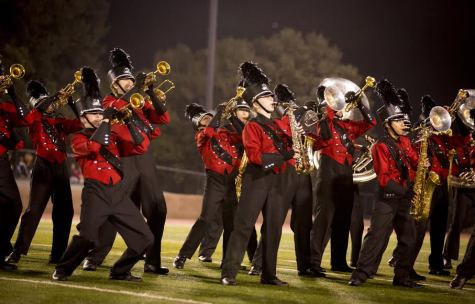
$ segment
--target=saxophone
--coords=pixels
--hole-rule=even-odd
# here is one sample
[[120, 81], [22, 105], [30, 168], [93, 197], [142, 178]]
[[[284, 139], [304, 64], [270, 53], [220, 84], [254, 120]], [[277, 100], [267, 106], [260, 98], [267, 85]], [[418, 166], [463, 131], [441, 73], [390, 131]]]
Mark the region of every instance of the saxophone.
[[248, 161], [248, 158], [245, 152], [244, 152], [241, 160], [238, 172], [238, 174], [235, 179], [236, 194], [237, 196], [238, 202], [239, 200], [241, 195], [242, 181], [243, 174], [247, 165]]
[[429, 215], [432, 198], [435, 187], [441, 185], [441, 183], [439, 175], [433, 171], [429, 171], [425, 164], [428, 160], [427, 152], [428, 148], [428, 140], [432, 133], [429, 127], [422, 127], [420, 141], [421, 139], [420, 153], [414, 184], [414, 195], [411, 201], [411, 208], [410, 213], [416, 221], [422, 221], [427, 219]]
[[292, 138], [292, 148], [294, 152], [300, 154], [296, 159], [296, 172], [299, 174], [303, 173], [305, 174], [309, 174], [315, 170], [315, 166], [312, 160], [313, 154], [313, 139], [306, 136], [304, 140], [302, 140], [302, 136], [298, 133], [297, 128], [297, 122], [294, 113], [294, 108], [297, 105], [291, 100], [288, 107], [287, 114], [289, 118], [290, 123], [290, 127]]

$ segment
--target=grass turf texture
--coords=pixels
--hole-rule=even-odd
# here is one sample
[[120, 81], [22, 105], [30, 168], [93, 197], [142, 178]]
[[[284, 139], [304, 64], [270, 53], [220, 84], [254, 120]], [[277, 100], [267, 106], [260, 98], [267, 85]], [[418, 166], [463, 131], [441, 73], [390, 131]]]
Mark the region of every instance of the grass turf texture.
[[[214, 263], [200, 263], [196, 256], [186, 262], [184, 270], [174, 269], [171, 264], [191, 227], [168, 225], [163, 238], [162, 264], [171, 269], [169, 276], [159, 276], [150, 274], [143, 274], [144, 282], [140, 283], [108, 281], [108, 271], [113, 262], [118, 258], [125, 246], [122, 239], [118, 238], [111, 253], [107, 258], [104, 265], [95, 272], [85, 272], [78, 268], [68, 282], [53, 282], [49, 279], [55, 267], [47, 264], [50, 250], [52, 225], [50, 221], [43, 221], [40, 225], [28, 255], [21, 258], [18, 271], [10, 272], [0, 271], [0, 303], [115, 303], [208, 303], [389, 303], [451, 303], [472, 303], [475, 295], [475, 281], [470, 281], [462, 291], [448, 289], [448, 284], [452, 277], [438, 277], [427, 274], [427, 257], [429, 253], [429, 242], [427, 237], [416, 264], [416, 271], [428, 277], [424, 289], [414, 290], [391, 286], [393, 270], [386, 263], [396, 242], [395, 234], [391, 238], [390, 244], [384, 256], [377, 276], [360, 287], [352, 287], [347, 285], [349, 274], [335, 273], [328, 271], [325, 279], [301, 278], [297, 276], [292, 232], [286, 230], [281, 241], [278, 263], [278, 276], [289, 283], [290, 287], [273, 287], [259, 284], [259, 277], [249, 276], [244, 270], [237, 276], [238, 286], [222, 286], [219, 281], [220, 275], [219, 265], [221, 254], [221, 246], [212, 258]], [[143, 260], [133, 269], [133, 273], [142, 275], [143, 271]], [[324, 257], [322, 266], [329, 268], [329, 246]], [[466, 235], [462, 239], [462, 252], [464, 253], [467, 240]], [[249, 264], [246, 257], [244, 263]]]

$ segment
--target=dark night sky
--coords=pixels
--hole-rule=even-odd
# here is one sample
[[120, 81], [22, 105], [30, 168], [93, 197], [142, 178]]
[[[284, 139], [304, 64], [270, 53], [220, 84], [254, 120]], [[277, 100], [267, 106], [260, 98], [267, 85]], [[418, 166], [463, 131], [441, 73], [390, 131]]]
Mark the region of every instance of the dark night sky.
[[[344, 55], [343, 61], [357, 66], [362, 75], [371, 75], [377, 78], [388, 77], [397, 87], [406, 87], [413, 103], [418, 105], [421, 95], [429, 93], [442, 104], [451, 103], [458, 89], [475, 87], [475, 59], [472, 51], [475, 45], [475, 1], [459, 1], [453, 0], [383, 1], [365, 0], [355, 1], [315, 0], [271, 1], [243, 0], [239, 1], [219, 0], [218, 37], [255, 38], [269, 35], [285, 27], [290, 27], [304, 32], [315, 31], [321, 33], [341, 49]], [[159, 50], [173, 47], [181, 42], [193, 48], [205, 48], [207, 41], [209, 0], [185, 0], [163, 1], [129, 0], [125, 1], [111, 1], [110, 32], [106, 41], [108, 47], [121, 46], [131, 53], [136, 67], [142, 69], [153, 67], [153, 56]]]

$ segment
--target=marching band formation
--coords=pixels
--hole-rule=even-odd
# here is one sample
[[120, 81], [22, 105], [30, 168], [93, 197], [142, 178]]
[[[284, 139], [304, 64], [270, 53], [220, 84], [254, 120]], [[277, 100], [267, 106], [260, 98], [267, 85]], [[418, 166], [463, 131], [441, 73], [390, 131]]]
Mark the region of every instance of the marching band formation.
[[[327, 276], [321, 265], [324, 252], [331, 238], [331, 271], [351, 273], [348, 285], [359, 286], [376, 274], [393, 229], [397, 236], [397, 245], [389, 262], [394, 269], [393, 285], [417, 289], [425, 277], [415, 272], [414, 265], [428, 229], [430, 233], [429, 274], [449, 277], [452, 260], [458, 260], [461, 232], [465, 218], [475, 206], [474, 140], [475, 90], [461, 89], [450, 107], [438, 106], [428, 94], [421, 99], [422, 112], [418, 122], [410, 122], [411, 107], [406, 89], [396, 87], [386, 79], [378, 81], [368, 76], [362, 88], [344, 78], [326, 78], [317, 86], [316, 100], [299, 106], [293, 93], [286, 84], [279, 84], [271, 91], [269, 78], [254, 62], [243, 62], [239, 68], [240, 80], [234, 97], [212, 111], [197, 103], [188, 104], [184, 114], [194, 127], [196, 144], [206, 170], [206, 182], [201, 213], [188, 234], [173, 263], [174, 268], [183, 269], [199, 248], [199, 260], [209, 263], [220, 238], [224, 232], [221, 284], [234, 286], [246, 252], [252, 264], [249, 275], [260, 275], [261, 284], [289, 285], [277, 277], [276, 268], [283, 224], [290, 208], [298, 276], [315, 278]], [[26, 73], [20, 64], [12, 65], [8, 74], [2, 65], [0, 77], [0, 194], [0, 270], [14, 271], [22, 256], [27, 254], [48, 200], [52, 200], [53, 239], [49, 262], [56, 265], [52, 280], [67, 280], [83, 262], [83, 270], [95, 271], [110, 251], [117, 232], [124, 238], [127, 248], [110, 270], [110, 280], [142, 281], [130, 271], [140, 259], [145, 259], [144, 272], [166, 275], [169, 271], [161, 262], [161, 245], [167, 210], [150, 147], [151, 142], [160, 136], [160, 125], [171, 123], [165, 102], [167, 93], [176, 87], [168, 78], [157, 85], [158, 78], [171, 72], [167, 62], [159, 62], [155, 72], [134, 74], [129, 55], [118, 47], [109, 52], [111, 68], [108, 73], [111, 93], [103, 98], [99, 88], [99, 79], [93, 68], [83, 67], [75, 73], [73, 82], [51, 95], [39, 81], [29, 80], [26, 91], [31, 107], [26, 104], [15, 90], [15, 82]], [[21, 147], [22, 140], [15, 136], [14, 128], [27, 127], [36, 151], [28, 207], [23, 214], [20, 196], [11, 168], [7, 152]], [[377, 179], [378, 191], [369, 229], [361, 245], [357, 245], [358, 233], [354, 236], [351, 268], [347, 262], [348, 236], [356, 218], [360, 240], [364, 220], [357, 213], [353, 199], [358, 193], [358, 184]], [[71, 150], [85, 177], [78, 233], [68, 242], [74, 212], [66, 162], [66, 144], [69, 136]], [[449, 287], [461, 289], [475, 274], [475, 233], [472, 234], [464, 257]], [[372, 89], [384, 104], [376, 112], [377, 120], [371, 112], [366, 92]], [[56, 111], [64, 106], [70, 106], [77, 118], [73, 119], [60, 118]], [[377, 140], [365, 134], [378, 123], [384, 128], [384, 135]], [[259, 214], [264, 216], [258, 240], [255, 227]], [[84, 92], [78, 100], [72, 99], [81, 84]], [[20, 225], [16, 242], [12, 245], [11, 240], [19, 221]], [[452, 203], [453, 216], [449, 218], [449, 207]]]

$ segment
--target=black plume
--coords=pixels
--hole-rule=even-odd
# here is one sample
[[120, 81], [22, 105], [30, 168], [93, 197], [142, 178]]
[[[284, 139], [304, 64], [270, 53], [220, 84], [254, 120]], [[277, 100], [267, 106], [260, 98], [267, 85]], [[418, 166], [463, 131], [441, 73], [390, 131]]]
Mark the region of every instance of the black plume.
[[397, 91], [393, 85], [390, 81], [386, 79], [382, 79], [384, 80], [379, 81], [375, 89], [375, 91], [385, 104], [389, 105], [391, 104], [399, 106], [402, 106], [402, 103]]
[[27, 94], [29, 98], [33, 97], [33, 98], [37, 99], [42, 95], [48, 95], [48, 93], [46, 89], [42, 83], [36, 80], [32, 80], [28, 82], [27, 87]]
[[95, 72], [92, 68], [86, 66], [81, 68], [82, 80], [85, 89], [85, 93], [86, 95], [95, 99], [101, 99], [101, 96], [99, 86], [99, 79]]
[[404, 112], [409, 114], [412, 110], [412, 107], [409, 102], [409, 97], [408, 93], [405, 88], [399, 88], [397, 91], [399, 97], [402, 102], [402, 107], [401, 107]]
[[119, 48], [114, 48], [110, 53], [109, 61], [113, 68], [118, 67], [127, 67], [132, 70], [133, 69], [132, 62], [131, 62], [129, 54], [126, 53], [123, 49]]
[[471, 109], [470, 112], [470, 117], [475, 120], [475, 109]]
[[205, 108], [201, 105], [197, 103], [193, 103], [188, 105], [187, 105], [185, 109], [185, 118], [187, 118], [191, 120], [193, 117], [199, 114], [204, 113], [206, 112]]
[[436, 106], [436, 103], [434, 99], [429, 95], [424, 95], [421, 99], [421, 110], [424, 117], [428, 117], [432, 108]]
[[294, 93], [290, 90], [286, 84], [279, 84], [274, 88], [274, 92], [279, 102], [285, 102], [294, 101], [295, 99]]
[[242, 77], [244, 81], [244, 85], [257, 84], [269, 84], [270, 80], [257, 65], [251, 62], [245, 62], [240, 65], [240, 72]]

